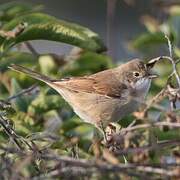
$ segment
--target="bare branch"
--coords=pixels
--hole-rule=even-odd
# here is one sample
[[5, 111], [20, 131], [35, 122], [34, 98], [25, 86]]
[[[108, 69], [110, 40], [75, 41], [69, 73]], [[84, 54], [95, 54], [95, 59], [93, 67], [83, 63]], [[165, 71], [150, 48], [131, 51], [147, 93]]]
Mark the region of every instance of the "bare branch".
[[150, 102], [147, 103], [147, 105], [143, 111], [144, 115], [146, 115], [148, 110], [153, 106], [155, 105], [153, 104], [160, 102], [165, 96], [165, 89], [163, 88], [157, 95], [152, 98]]
[[23, 148], [17, 139], [17, 135], [15, 134], [13, 130], [8, 127], [5, 122], [6, 121], [0, 114], [0, 124], [4, 129], [6, 133], [13, 141], [20, 150], [23, 150]]
[[149, 145], [141, 147], [133, 148], [129, 148], [122, 150], [115, 150], [113, 153], [116, 155], [123, 155], [130, 154], [141, 153], [145, 151], [159, 150], [165, 148], [167, 148], [169, 146], [179, 146], [180, 144], [180, 140], [170, 140], [172, 141], [159, 142], [153, 145]]
[[31, 53], [37, 57], [39, 56], [39, 54], [31, 44], [30, 42], [26, 42], [24, 43], [27, 48], [28, 48]]
[[154, 4], [160, 7], [168, 7], [169, 8], [171, 6], [176, 5], [180, 5], [180, 4], [179, 0], [157, 0], [152, 2], [154, 3]]
[[111, 172], [116, 173], [114, 172], [126, 173], [128, 174], [129, 172], [134, 171], [146, 173], [152, 173], [167, 176], [173, 177], [179, 175], [174, 172], [170, 171], [169, 171], [166, 169], [160, 168], [156, 168], [149, 166], [144, 166], [132, 164], [128, 163], [129, 164], [124, 164], [120, 163], [117, 165], [112, 165], [112, 164], [101, 161], [94, 162], [83, 159], [73, 159], [68, 157], [58, 156], [46, 154], [45, 156], [44, 154], [44, 158], [48, 158], [48, 160], [55, 160], [60, 162], [67, 166], [74, 167], [72, 166], [78, 167], [82, 167], [88, 169], [93, 168], [96, 170], [103, 172]]
[[176, 75], [174, 76], [176, 77], [179, 88], [180, 88], [180, 78], [179, 74], [177, 70], [176, 63], [173, 58], [173, 47], [171, 42], [168, 36], [166, 34], [165, 37], [167, 39], [169, 52], [170, 54], [170, 58], [165, 56], [164, 57], [164, 58], [169, 60], [171, 62], [173, 69], [172, 75]]
[[122, 129], [120, 133], [126, 132], [133, 131], [141, 129], [143, 129], [155, 127], [159, 127], [166, 126], [176, 128], [180, 128], [180, 123], [176, 123], [164, 122], [158, 122], [154, 123], [148, 124], [143, 124], [130, 127], [128, 127], [124, 129]]
[[37, 85], [35, 84], [30, 87], [26, 89], [24, 89], [15, 95], [11, 96], [7, 98], [7, 102], [11, 101], [25, 94], [32, 93], [32, 91], [39, 92], [39, 89]]

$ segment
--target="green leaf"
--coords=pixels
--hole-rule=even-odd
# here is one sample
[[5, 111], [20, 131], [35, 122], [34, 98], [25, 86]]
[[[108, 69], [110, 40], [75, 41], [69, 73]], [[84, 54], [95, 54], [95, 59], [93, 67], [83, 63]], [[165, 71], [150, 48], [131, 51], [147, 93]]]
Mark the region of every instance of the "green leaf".
[[46, 14], [40, 13], [32, 13], [27, 15], [21, 16], [13, 20], [6, 24], [3, 28], [3, 30], [7, 31], [12, 30], [16, 27], [21, 23], [23, 22], [28, 24], [28, 25], [23, 32], [19, 34], [16, 38], [9, 38], [11, 39], [5, 41], [5, 48], [7, 48], [15, 45], [19, 43], [31, 40], [48, 40], [66, 43], [69, 44], [83, 48], [92, 51], [101, 52], [107, 49], [105, 47], [103, 44], [97, 34], [86, 28], [76, 24], [60, 20]]
[[179, 36], [180, 28], [180, 13], [179, 15], [171, 16], [169, 19], [169, 26], [170, 26], [175, 38], [177, 45], [180, 41], [180, 34]]
[[0, 72], [2, 72], [2, 73], [8, 70], [8, 66], [11, 64], [16, 64], [27, 65], [31, 65], [33, 64], [34, 66], [34, 63], [38, 63], [38, 58], [36, 57], [32, 54], [24, 52], [11, 52], [7, 54], [0, 59]]
[[17, 133], [23, 135], [25, 138], [25, 136], [35, 132], [42, 131], [43, 124], [42, 120], [41, 122], [36, 121], [38, 120], [36, 119], [28, 114], [28, 113], [20, 111], [19, 110], [13, 118], [14, 123], [15, 121], [16, 131]]
[[172, 16], [176, 15], [174, 16], [179, 15], [180, 15], [180, 5], [176, 5], [168, 7], [169, 14]]
[[[18, 110], [23, 112], [27, 112], [28, 107], [33, 98], [32, 96], [24, 95], [26, 96], [22, 96], [15, 98], [13, 102], [15, 103], [16, 107]], [[16, 80], [16, 79], [13, 78], [11, 81], [11, 95], [14, 95], [20, 92], [21, 90], [22, 92], [22, 89]]]
[[93, 132], [94, 128], [93, 126], [87, 123], [88, 124], [84, 123], [82, 125], [75, 127], [74, 132], [75, 135], [81, 137], [85, 138], [89, 138], [92, 137]]
[[167, 131], [163, 131], [157, 128], [155, 128], [154, 131], [155, 135], [157, 136], [159, 140], [166, 140], [179, 139], [180, 137], [180, 130], [178, 129], [172, 129], [171, 131], [171, 129]]
[[41, 55], [39, 58], [39, 63], [40, 69], [42, 74], [49, 76], [53, 77], [52, 76], [53, 74], [53, 76], [57, 75], [58, 67], [58, 66], [54, 59], [51, 55]]
[[95, 53], [91, 52], [83, 52], [81, 56], [78, 59], [71, 61], [64, 66], [60, 72], [62, 75], [63, 76], [70, 76], [68, 75], [75, 76], [80, 76], [95, 73], [106, 69], [111, 68], [113, 67], [111, 58], [105, 55]]
[[81, 119], [76, 116], [73, 116], [72, 118], [66, 121], [64, 121], [61, 127], [60, 131], [66, 133], [64, 134], [69, 135], [70, 131], [72, 132], [75, 128], [85, 123], [81, 120]]
[[10, 2], [8, 3], [7, 3], [0, 5], [0, 21], [8, 21], [12, 20], [12, 19], [24, 14], [39, 10], [43, 7], [41, 6], [37, 6], [33, 7], [32, 5], [20, 2]]
[[174, 52], [177, 57], [180, 58], [180, 48], [179, 48], [175, 46], [174, 48]]
[[141, 49], [143, 50], [147, 48], [151, 47], [155, 45], [158, 45], [166, 43], [166, 40], [164, 34], [160, 32], [155, 32], [157, 33], [145, 33], [136, 38], [132, 43], [132, 47], [136, 49]]
[[59, 96], [61, 95], [51, 95], [47, 96], [46, 94], [42, 93], [37, 97], [37, 98], [32, 101], [28, 108], [28, 111], [29, 113], [34, 115], [43, 114], [48, 111], [52, 110], [56, 110], [56, 109], [58, 110], [64, 106], [64, 100]]

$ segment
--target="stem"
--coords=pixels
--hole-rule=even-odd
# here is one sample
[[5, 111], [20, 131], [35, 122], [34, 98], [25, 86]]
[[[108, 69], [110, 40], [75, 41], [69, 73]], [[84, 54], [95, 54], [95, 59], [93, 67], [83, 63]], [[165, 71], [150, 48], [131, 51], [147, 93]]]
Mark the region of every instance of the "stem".
[[7, 100], [8, 102], [13, 100], [14, 99], [15, 99], [25, 94], [30, 93], [37, 88], [39, 87], [35, 84], [30, 87], [26, 89], [24, 89], [15, 95], [8, 97]]
[[170, 56], [170, 58], [165, 56], [164, 57], [170, 61], [172, 65], [173, 69], [172, 76], [174, 74], [176, 78], [179, 88], [180, 88], [180, 76], [177, 70], [176, 63], [173, 58], [173, 46], [168, 36], [166, 34], [165, 37], [167, 39], [169, 52]]
[[107, 38], [108, 50], [108, 54], [113, 57], [114, 56], [115, 46], [116, 37], [115, 34], [114, 19], [115, 12], [117, 0], [107, 0]]

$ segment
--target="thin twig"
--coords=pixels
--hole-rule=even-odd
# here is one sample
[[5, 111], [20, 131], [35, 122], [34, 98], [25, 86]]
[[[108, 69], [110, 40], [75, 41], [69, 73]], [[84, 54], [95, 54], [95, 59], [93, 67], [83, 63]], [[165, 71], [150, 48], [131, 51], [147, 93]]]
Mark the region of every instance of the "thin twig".
[[168, 44], [170, 55], [171, 57], [167, 56], [161, 56], [150, 60], [150, 61], [155, 62], [157, 62], [163, 60], [169, 60], [171, 63], [173, 67], [173, 71], [168, 77], [168, 79], [164, 88], [155, 96], [154, 96], [150, 102], [146, 104], [146, 106], [144, 110], [143, 111], [144, 115], [146, 114], [148, 110], [152, 107], [154, 107], [162, 111], [164, 109], [160, 106], [154, 105], [156, 103], [160, 102], [162, 99], [163, 98], [167, 96], [168, 94], [167, 95], [167, 90], [169, 82], [169, 81], [174, 74], [175, 76], [179, 87], [180, 89], [180, 77], [176, 66], [178, 62], [180, 62], [180, 61], [179, 61], [175, 62], [172, 57], [172, 50], [173, 51], [171, 43], [168, 37], [166, 35], [166, 37], [168, 40]]
[[57, 156], [46, 154], [43, 158], [50, 160], [55, 160], [60, 162], [67, 166], [69, 166], [82, 167], [87, 169], [94, 168], [99, 171], [106, 172], [112, 172], [128, 173], [130, 170], [137, 171], [145, 173], [152, 173], [167, 176], [173, 177], [171, 176], [177, 176], [177, 174], [175, 172], [169, 171], [166, 169], [160, 168], [156, 168], [149, 166], [144, 166], [132, 164], [128, 163], [129, 164], [124, 164], [120, 163], [117, 165], [113, 165], [109, 163], [102, 162], [96, 162], [90, 161], [83, 159], [74, 159], [67, 157]]
[[153, 145], [149, 145], [141, 147], [133, 148], [129, 148], [121, 150], [117, 150], [117, 149], [113, 152], [115, 155], [119, 155], [132, 154], [141, 153], [145, 151], [159, 150], [165, 148], [167, 148], [169, 146], [179, 146], [180, 144], [180, 140], [170, 140], [172, 141], [159, 142]]
[[5, 121], [6, 121], [1, 115], [0, 117], [0, 124], [4, 129], [6, 133], [13, 141], [20, 150], [24, 150], [23, 149], [20, 143], [18, 142], [17, 137], [13, 130], [8, 128], [8, 125], [7, 127]]
[[26, 42], [24, 43], [27, 48], [28, 48], [31, 53], [37, 57], [39, 56], [39, 54], [31, 44], [30, 42]]
[[164, 97], [165, 93], [165, 89], [163, 88], [157, 95], [152, 98], [150, 102], [147, 103], [147, 105], [143, 111], [144, 114], [146, 114], [149, 109], [154, 105], [152, 104], [158, 103], [160, 101], [162, 101], [160, 100]]
[[[32, 180], [40, 180], [56, 178], [62, 177], [60, 178], [64, 179], [62, 178], [69, 179], [73, 179], [78, 176], [79, 177], [83, 178], [84, 177], [92, 177], [94, 173], [102, 173], [104, 175], [109, 173], [111, 171], [106, 171], [102, 169], [90, 168], [78, 167], [72, 166], [74, 167], [68, 167], [54, 168], [53, 170], [48, 172], [48, 173], [33, 177]], [[146, 175], [140, 172], [136, 172], [132, 171], [127, 172], [123, 171], [122, 174], [127, 174], [132, 177], [133, 176], [138, 177], [136, 178], [141, 178], [146, 179], [147, 177]], [[120, 172], [116, 171], [115, 173], [112, 174], [119, 173]], [[149, 180], [153, 180], [152, 178], [148, 178]], [[92, 178], [87, 178], [90, 179]]]
[[143, 124], [130, 127], [128, 127], [124, 129], [122, 129], [120, 133], [125, 132], [134, 131], [136, 130], [149, 128], [154, 127], [159, 127], [166, 126], [176, 128], [180, 128], [180, 123], [176, 123], [164, 122], [158, 122], [154, 123], [148, 124]]
[[[47, 161], [51, 161], [59, 163], [59, 165], [56, 165], [53, 171], [57, 170], [57, 171], [61, 172], [61, 167], [68, 168], [76, 167], [80, 167], [84, 169], [84, 170], [88, 172], [89, 170], [93, 172], [97, 171], [102, 172], [111, 173], [111, 172], [115, 173], [116, 172], [128, 174], [132, 174], [132, 172], [137, 173], [135, 172], [139, 172], [147, 174], [151, 173], [165, 176], [174, 177], [178, 176], [178, 172], [175, 172], [167, 169], [161, 168], [165, 166], [161, 165], [160, 163], [159, 168], [157, 165], [149, 164], [130, 164], [132, 163], [124, 164], [120, 163], [116, 165], [113, 165], [109, 163], [102, 161], [92, 161], [84, 159], [76, 159], [64, 156], [60, 156], [50, 153], [43, 153], [39, 156], [43, 159]], [[145, 150], [151, 150], [158, 149], [169, 146], [176, 145], [176, 146], [180, 144], [180, 140], [173, 140], [175, 141], [170, 141], [158, 143], [156, 146], [157, 147], [149, 146], [138, 148], [128, 149], [123, 152], [124, 151], [119, 151], [113, 152], [117, 155], [126, 154], [130, 152], [130, 153], [134, 153], [141, 152]], [[23, 154], [17, 150], [10, 150], [2, 148], [5, 150], [9, 152], [10, 152], [18, 153]], [[31, 156], [31, 154], [28, 155], [24, 154], [23, 157]], [[73, 172], [76, 173], [76, 172], [77, 171]]]
[[170, 55], [170, 59], [169, 57], [167, 58], [166, 56], [166, 60], [167, 59], [171, 62], [173, 69], [172, 75], [173, 74], [174, 74], [177, 80], [177, 82], [180, 89], [180, 78], [179, 74], [177, 70], [176, 63], [173, 58], [173, 46], [168, 36], [166, 34], [165, 37], [167, 39], [168, 43], [168, 47]]
[[[25, 94], [31, 93], [32, 91], [38, 88], [38, 87], [37, 84], [35, 84], [30, 87], [26, 89], [24, 89], [15, 95], [11, 96], [7, 98], [7, 102], [12, 101], [12, 100], [17, 98]], [[39, 90], [40, 89], [38, 89], [38, 90]]]
[[100, 127], [102, 130], [104, 137], [105, 142], [109, 141], [107, 139], [107, 135], [102, 121], [100, 121]]
[[154, 3], [154, 4], [158, 6], [163, 8], [168, 7], [169, 9], [170, 6], [179, 5], [180, 5], [180, 4], [179, 0], [157, 0], [152, 2]]
[[19, 150], [23, 151], [24, 150], [24, 146], [23, 148], [22, 143], [23, 143], [28, 146], [29, 150], [33, 151], [33, 152], [37, 151], [35, 152], [41, 153], [37, 148], [37, 147], [34, 143], [33, 145], [35, 146], [33, 146], [23, 137], [17, 134], [14, 129], [7, 125], [9, 124], [6, 123], [6, 119], [4, 119], [4, 117], [0, 115], [0, 124], [4, 129], [6, 133], [13, 141], [19, 149]]
[[115, 54], [115, 48], [116, 48], [115, 44], [116, 38], [115, 31], [116, 29], [114, 23], [114, 17], [116, 9], [117, 0], [107, 0], [107, 38], [108, 50], [108, 54], [112, 57], [114, 58]]
[[22, 151], [19, 149], [13, 147], [1, 146], [0, 145], [0, 149], [7, 153], [11, 154], [15, 154], [21, 156], [22, 157], [23, 156], [27, 156], [28, 153], [24, 151]]
[[[154, 150], [154, 147], [150, 146], [144, 146], [142, 147], [133, 148], [129, 148], [122, 150], [117, 150], [114, 152], [112, 153], [119, 155], [127, 154], [132, 153], [138, 153], [147, 150]], [[72, 159], [76, 161], [77, 160], [83, 161], [85, 162], [89, 160], [83, 159], [77, 159], [65, 156], [60, 156], [56, 155], [51, 152], [51, 153], [44, 154], [44, 153], [41, 154], [41, 158], [46, 160], [53, 161], [59, 161], [61, 157], [64, 159]], [[8, 147], [0, 146], [0, 149], [11, 154], [16, 154], [21, 156], [22, 157], [32, 156], [32, 153], [34, 152], [29, 152], [23, 151], [10, 147]], [[160, 167], [171, 166], [180, 166], [180, 164], [178, 163], [152, 163], [154, 164], [148, 163], [133, 163], [133, 165], [144, 166]], [[175, 146], [173, 145], [179, 146], [180, 142], [180, 140], [171, 140], [173, 141], [158, 142], [156, 147], [155, 149], [160, 147], [161, 148], [167, 147], [170, 146]], [[77, 165], [73, 163], [72, 163], [72, 165]]]

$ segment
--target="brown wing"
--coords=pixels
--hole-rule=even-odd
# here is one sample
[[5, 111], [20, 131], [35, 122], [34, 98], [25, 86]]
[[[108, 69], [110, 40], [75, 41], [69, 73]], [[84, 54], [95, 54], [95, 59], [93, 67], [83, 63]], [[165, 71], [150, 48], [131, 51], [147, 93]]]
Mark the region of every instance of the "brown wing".
[[82, 77], [76, 78], [66, 79], [62, 81], [58, 81], [54, 82], [56, 84], [64, 87], [65, 88], [76, 91], [78, 91], [90, 93], [95, 93], [103, 95], [107, 95], [107, 96], [119, 98], [123, 97], [126, 93], [123, 92], [127, 90], [127, 86], [121, 82], [120, 81], [116, 76], [113, 70], [107, 70], [102, 72], [89, 76]]

